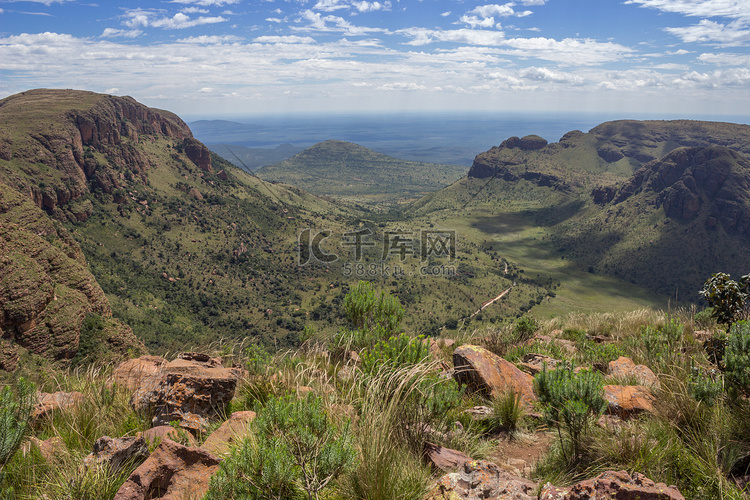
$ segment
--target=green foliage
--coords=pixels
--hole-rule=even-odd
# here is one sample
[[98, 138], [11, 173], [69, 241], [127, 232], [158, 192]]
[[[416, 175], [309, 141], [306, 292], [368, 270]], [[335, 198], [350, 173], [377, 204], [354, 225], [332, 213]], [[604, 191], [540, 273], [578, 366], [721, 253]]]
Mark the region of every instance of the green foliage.
[[750, 322], [745, 321], [741, 321], [732, 325], [728, 339], [724, 358], [725, 366], [725, 376], [728, 383], [738, 390], [746, 394], [750, 394]]
[[322, 406], [322, 400], [311, 394], [302, 401], [293, 397], [270, 399], [254, 423], [255, 429], [254, 438], [245, 440], [238, 450], [223, 462], [220, 470], [212, 479], [207, 499], [241, 498], [262, 499], [290, 499], [302, 497], [304, 491], [308, 499], [318, 499], [322, 491], [336, 478], [355, 465], [355, 453], [348, 421], [342, 426], [334, 426]]
[[670, 319], [662, 326], [645, 325], [641, 329], [641, 338], [647, 363], [651, 368], [665, 367], [673, 361], [679, 356], [679, 345], [682, 341], [683, 337], [683, 327], [681, 323], [675, 319]]
[[545, 365], [543, 371], [534, 378], [534, 389], [544, 407], [544, 414], [547, 420], [557, 428], [561, 448], [565, 456], [564, 445], [561, 430], [565, 430], [571, 442], [571, 457], [574, 462], [579, 460], [583, 435], [586, 431], [592, 419], [601, 415], [606, 407], [606, 401], [603, 397], [602, 378], [599, 373], [586, 370], [575, 373], [573, 364], [561, 363], [553, 370], [548, 370]]
[[621, 356], [625, 356], [625, 351], [620, 345], [608, 342], [604, 343], [600, 343], [585, 341], [581, 346], [582, 355], [585, 360], [592, 365], [608, 366], [609, 362], [617, 359]]
[[245, 350], [244, 353], [246, 360], [245, 366], [250, 376], [258, 375], [259, 376], [263, 376], [268, 374], [268, 369], [272, 361], [272, 356], [260, 345], [253, 343], [248, 346]]
[[0, 391], [0, 485], [2, 481], [2, 470], [11, 459], [29, 430], [31, 412], [36, 402], [36, 386], [20, 377], [13, 387], [9, 386], [3, 387]]
[[705, 373], [696, 366], [694, 366], [690, 374], [688, 389], [691, 396], [697, 401], [710, 405], [715, 404], [721, 397], [724, 391], [723, 382], [717, 370], [713, 370], [709, 373]]
[[730, 325], [736, 321], [750, 317], [750, 310], [748, 302], [750, 295], [750, 274], [743, 276], [737, 281], [732, 280], [729, 274], [720, 272], [715, 274], [704, 283], [704, 287], [699, 293], [709, 304], [713, 308], [712, 313], [718, 323]]
[[399, 368], [417, 364], [426, 360], [429, 356], [429, 350], [428, 345], [423, 336], [413, 338], [404, 333], [397, 336], [390, 337], [387, 341], [380, 341], [371, 349], [364, 349], [360, 355], [362, 360], [362, 370], [366, 373], [373, 374], [382, 364], [387, 364], [391, 367], [395, 368]]
[[384, 331], [391, 335], [395, 334], [404, 316], [404, 311], [397, 298], [385, 292], [381, 292], [379, 297], [372, 288], [372, 284], [366, 281], [359, 281], [345, 297], [343, 306], [346, 317], [357, 329], [371, 330], [378, 326], [382, 327]]
[[525, 414], [525, 409], [520, 393], [510, 390], [506, 390], [492, 400], [492, 414], [489, 418], [491, 427], [497, 430], [501, 429], [513, 433], [518, 430], [521, 421]]
[[514, 325], [514, 331], [519, 341], [524, 341], [529, 339], [536, 331], [539, 327], [539, 322], [532, 317], [528, 316], [523, 316], [517, 319]]

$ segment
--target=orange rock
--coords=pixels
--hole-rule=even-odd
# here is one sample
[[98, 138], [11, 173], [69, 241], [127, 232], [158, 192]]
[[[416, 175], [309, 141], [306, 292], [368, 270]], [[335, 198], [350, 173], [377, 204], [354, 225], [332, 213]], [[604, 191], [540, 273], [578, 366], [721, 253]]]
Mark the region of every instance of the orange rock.
[[636, 472], [631, 476], [628, 472], [624, 471], [607, 471], [592, 479], [582, 481], [570, 487], [564, 488], [557, 487], [547, 483], [542, 489], [539, 496], [539, 500], [593, 500], [609, 498], [621, 500], [685, 500], [683, 496], [675, 486], [668, 486], [663, 483], [656, 483], [642, 474]]
[[455, 369], [454, 376], [459, 383], [467, 385], [470, 391], [483, 393], [492, 397], [497, 397], [509, 389], [520, 395], [527, 406], [538, 399], [533, 390], [533, 377], [519, 370], [516, 366], [482, 347], [471, 345], [465, 345], [454, 350], [453, 361]]
[[158, 371], [160, 367], [168, 362], [163, 358], [158, 356], [142, 356], [138, 358], [131, 359], [122, 363], [115, 368], [110, 378], [110, 382], [116, 383], [119, 386], [127, 388], [130, 391], [134, 391], [139, 388], [142, 382], [149, 377], [155, 375]]
[[609, 375], [617, 377], [635, 377], [640, 385], [658, 387], [659, 383], [658, 379], [651, 369], [644, 365], [635, 365], [633, 361], [627, 357], [622, 356], [615, 360], [609, 362]]
[[68, 393], [60, 391], [53, 393], [39, 393], [37, 404], [32, 412], [32, 419], [51, 418], [53, 412], [58, 411], [66, 411], [74, 408], [82, 402], [84, 398], [83, 394], [79, 392], [75, 392]]
[[608, 403], [607, 413], [618, 416], [623, 419], [627, 419], [643, 412], [653, 413], [654, 409], [653, 405], [654, 397], [648, 388], [641, 386], [628, 386], [608, 385], [603, 387], [604, 391], [604, 397]]
[[227, 454], [231, 448], [248, 435], [251, 431], [250, 424], [256, 417], [256, 413], [252, 411], [233, 412], [229, 419], [223, 423], [220, 427], [210, 434], [201, 447], [203, 449], [217, 456], [221, 456]]
[[143, 437], [150, 446], [156, 443], [158, 445], [162, 440], [167, 439], [174, 441], [178, 441], [186, 437], [188, 446], [195, 446], [195, 439], [192, 434], [184, 430], [175, 428], [169, 425], [160, 425], [142, 432], [137, 433], [136, 437]]
[[115, 496], [113, 500], [143, 500], [155, 498], [155, 494], [162, 500], [175, 500], [187, 498], [202, 498], [208, 489], [210, 478], [218, 470], [220, 460], [205, 450], [197, 448], [187, 448], [166, 438], [142, 465], [138, 467], [121, 487]]

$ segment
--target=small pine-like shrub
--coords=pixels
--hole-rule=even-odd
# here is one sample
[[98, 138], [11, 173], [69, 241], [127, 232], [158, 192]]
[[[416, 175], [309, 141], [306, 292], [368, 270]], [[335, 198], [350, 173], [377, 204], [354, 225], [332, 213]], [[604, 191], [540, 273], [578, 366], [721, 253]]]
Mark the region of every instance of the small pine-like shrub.
[[355, 453], [348, 421], [340, 427], [334, 424], [323, 409], [321, 399], [311, 394], [303, 400], [292, 397], [271, 399], [259, 412], [258, 418], [254, 421], [255, 431], [253, 437], [245, 440], [238, 449], [223, 462], [219, 471], [212, 479], [206, 499], [244, 498], [253, 499], [292, 499], [299, 498], [318, 499], [322, 491], [336, 478], [355, 464]]
[[725, 377], [728, 383], [741, 392], [746, 394], [750, 394], [750, 322], [742, 321], [734, 324], [731, 329], [728, 339], [724, 358], [725, 366]]
[[713, 373], [705, 373], [697, 367], [694, 366], [691, 371], [688, 382], [688, 389], [689, 393], [696, 401], [711, 405], [715, 404], [721, 397], [724, 390], [722, 380], [716, 369], [710, 371]]
[[606, 401], [603, 396], [602, 378], [599, 373], [586, 370], [575, 373], [573, 364], [561, 363], [553, 370], [548, 370], [545, 365], [543, 371], [534, 378], [534, 389], [544, 407], [544, 414], [547, 421], [556, 427], [563, 455], [566, 455], [562, 431], [566, 432], [571, 442], [571, 459], [576, 462], [580, 457], [582, 438], [593, 418], [600, 416], [606, 407]]
[[524, 316], [517, 319], [514, 325], [514, 332], [519, 342], [527, 341], [539, 328], [539, 323], [533, 318], [528, 316]]
[[0, 482], [2, 482], [2, 470], [11, 459], [27, 434], [29, 429], [31, 412], [36, 402], [36, 390], [35, 385], [20, 377], [14, 387], [7, 386], [0, 390]]
[[343, 306], [346, 317], [356, 328], [371, 330], [378, 324], [391, 335], [395, 334], [403, 318], [404, 311], [397, 298], [385, 292], [381, 292], [379, 297], [372, 288], [371, 282], [361, 281], [345, 296]]
[[736, 321], [750, 318], [750, 274], [741, 277], [738, 281], [732, 280], [729, 274], [720, 272], [715, 274], [704, 283], [704, 287], [699, 293], [709, 304], [712, 308], [713, 316], [718, 323], [729, 325]]
[[271, 365], [272, 357], [264, 348], [257, 344], [251, 344], [243, 351], [247, 362], [245, 363], [249, 376], [257, 375], [262, 376], [267, 375], [268, 368]]
[[429, 356], [429, 349], [425, 341], [423, 336], [412, 338], [403, 332], [401, 335], [391, 337], [386, 341], [379, 342], [371, 349], [366, 349], [360, 354], [362, 361], [362, 370], [366, 373], [371, 374], [378, 370], [380, 366], [386, 364], [394, 368], [399, 368], [417, 364], [426, 360]]

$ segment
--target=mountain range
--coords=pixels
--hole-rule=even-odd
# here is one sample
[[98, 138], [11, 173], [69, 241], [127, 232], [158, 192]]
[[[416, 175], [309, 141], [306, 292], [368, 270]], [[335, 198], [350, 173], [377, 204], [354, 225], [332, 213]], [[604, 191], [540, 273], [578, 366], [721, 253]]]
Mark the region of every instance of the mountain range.
[[[527, 313], [546, 318], [575, 310], [609, 310], [666, 305], [667, 298], [695, 302], [702, 281], [715, 271], [746, 274], [750, 249], [750, 126], [688, 121], [609, 121], [587, 132], [570, 131], [554, 144], [538, 136], [512, 137], [476, 157], [470, 170], [458, 166], [402, 161], [344, 141], [327, 140], [252, 175], [211, 152], [176, 114], [144, 106], [132, 99], [80, 91], [39, 89], [0, 99], [0, 335], [0, 366], [49, 360], [72, 364], [222, 341], [258, 341], [272, 348], [298, 345], [311, 335], [330, 335], [345, 325], [339, 307], [352, 282], [365, 278], [400, 298], [407, 311], [405, 328], [423, 333], [479, 327]], [[421, 237], [438, 233], [456, 246], [450, 254], [420, 258]], [[303, 262], [304, 235], [323, 235], [323, 254], [337, 256], [328, 262]], [[364, 256], [350, 241], [364, 234]]]

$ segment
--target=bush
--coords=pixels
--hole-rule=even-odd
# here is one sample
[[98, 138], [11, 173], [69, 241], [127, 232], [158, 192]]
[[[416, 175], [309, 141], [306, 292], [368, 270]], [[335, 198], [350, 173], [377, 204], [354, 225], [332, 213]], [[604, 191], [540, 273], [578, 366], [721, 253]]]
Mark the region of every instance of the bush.
[[426, 360], [429, 356], [429, 349], [425, 341], [423, 335], [413, 339], [403, 332], [401, 335], [391, 337], [386, 341], [379, 342], [371, 349], [365, 349], [361, 354], [363, 372], [370, 374], [374, 373], [381, 365], [386, 364], [394, 368], [399, 368], [414, 365]]
[[582, 438], [593, 418], [601, 415], [606, 407], [606, 402], [603, 397], [602, 378], [599, 373], [586, 370], [575, 373], [573, 364], [561, 363], [553, 370], [548, 370], [545, 365], [543, 371], [534, 378], [534, 389], [544, 407], [544, 414], [547, 421], [554, 425], [557, 430], [563, 455], [565, 455], [565, 447], [561, 430], [565, 430], [571, 442], [571, 458], [574, 462], [579, 460], [580, 455]]
[[404, 311], [397, 298], [383, 291], [377, 296], [370, 282], [360, 281], [345, 297], [343, 306], [346, 317], [356, 328], [361, 329], [372, 330], [377, 325], [381, 326], [389, 335], [395, 334], [403, 318]]
[[354, 465], [355, 455], [348, 421], [341, 428], [333, 424], [324, 410], [321, 399], [311, 394], [304, 401], [291, 397], [271, 399], [261, 411], [255, 422], [255, 432], [253, 438], [244, 441], [238, 450], [223, 462], [219, 471], [212, 479], [207, 499], [243, 498], [258, 499], [293, 499], [305, 496], [309, 499], [318, 499], [321, 493], [335, 478]]
[[727, 344], [724, 358], [725, 366], [725, 376], [728, 383], [741, 392], [746, 394], [750, 394], [750, 323], [742, 321], [733, 325], [730, 331]]
[[736, 321], [744, 319], [750, 319], [750, 284], [750, 274], [743, 276], [737, 281], [732, 280], [729, 274], [720, 272], [715, 274], [704, 283], [704, 287], [699, 293], [709, 304], [713, 309], [712, 314], [718, 323], [730, 325]]
[[0, 390], [0, 484], [2, 480], [2, 470], [11, 459], [25, 437], [29, 429], [31, 411], [36, 403], [36, 389], [33, 383], [28, 382], [20, 377], [14, 387], [7, 386]]
[[517, 319], [514, 325], [514, 332], [516, 335], [518, 341], [522, 342], [527, 340], [537, 331], [539, 327], [539, 323], [533, 318], [528, 316], [524, 316]]

